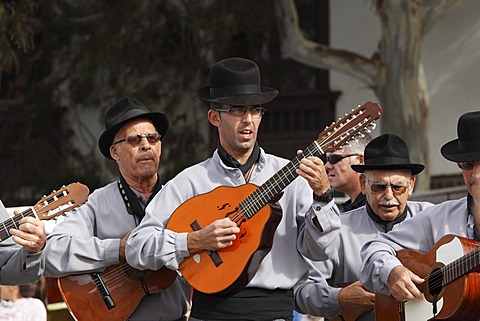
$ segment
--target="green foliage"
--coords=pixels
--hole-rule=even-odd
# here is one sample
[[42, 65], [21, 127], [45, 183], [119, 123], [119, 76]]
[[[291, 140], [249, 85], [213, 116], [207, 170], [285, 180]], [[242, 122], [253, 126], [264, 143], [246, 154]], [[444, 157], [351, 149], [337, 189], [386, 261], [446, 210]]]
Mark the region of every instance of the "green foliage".
[[[104, 112], [112, 102], [126, 95], [137, 97], [153, 110], [161, 110], [169, 116], [171, 125], [164, 147], [162, 162], [165, 181], [187, 166], [204, 158], [215, 144], [204, 140], [199, 123], [206, 125], [204, 104], [193, 97], [194, 90], [207, 83], [210, 64], [216, 60], [232, 54], [250, 55], [246, 45], [260, 41], [271, 22], [271, 1], [219, 1], [161, 0], [144, 1], [132, 0], [36, 0], [4, 1], [0, 5], [0, 67], [1, 77], [0, 98], [0, 115], [3, 125], [0, 129], [1, 156], [0, 161], [0, 198], [7, 204], [29, 204], [59, 185], [77, 181], [87, 184], [91, 190], [105, 183], [105, 177], [99, 170], [100, 160], [95, 159], [97, 137], [80, 138], [89, 149], [79, 150], [79, 144], [72, 141], [76, 130], [72, 126], [73, 111], [91, 108], [99, 111], [98, 123], [103, 124]], [[182, 109], [178, 106], [186, 101], [195, 103]]]

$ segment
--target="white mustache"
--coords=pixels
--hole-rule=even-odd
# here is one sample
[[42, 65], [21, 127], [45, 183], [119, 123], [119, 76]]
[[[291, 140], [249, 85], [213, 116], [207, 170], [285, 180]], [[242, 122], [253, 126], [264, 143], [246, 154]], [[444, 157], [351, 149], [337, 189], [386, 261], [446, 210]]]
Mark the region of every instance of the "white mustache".
[[383, 199], [379, 201], [379, 205], [386, 206], [398, 206], [399, 204], [395, 199], [389, 200]]

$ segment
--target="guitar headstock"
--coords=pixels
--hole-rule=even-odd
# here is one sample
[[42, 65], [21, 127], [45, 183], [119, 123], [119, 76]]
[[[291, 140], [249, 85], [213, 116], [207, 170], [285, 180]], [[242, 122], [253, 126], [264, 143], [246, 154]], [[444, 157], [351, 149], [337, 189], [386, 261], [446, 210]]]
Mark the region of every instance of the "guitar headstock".
[[343, 117], [333, 124], [328, 127], [321, 133], [316, 141], [324, 153], [328, 152], [332, 152], [346, 144], [352, 140], [366, 132], [369, 132], [374, 129], [376, 120], [380, 118], [381, 114], [382, 108], [379, 104], [371, 102], [367, 102]]
[[55, 190], [50, 194], [41, 198], [34, 206], [37, 215], [40, 220], [47, 220], [59, 215], [83, 204], [87, 199], [89, 194], [89, 190], [87, 186], [77, 182], [78, 183], [72, 183], [67, 186], [63, 186], [60, 190], [56, 191]]

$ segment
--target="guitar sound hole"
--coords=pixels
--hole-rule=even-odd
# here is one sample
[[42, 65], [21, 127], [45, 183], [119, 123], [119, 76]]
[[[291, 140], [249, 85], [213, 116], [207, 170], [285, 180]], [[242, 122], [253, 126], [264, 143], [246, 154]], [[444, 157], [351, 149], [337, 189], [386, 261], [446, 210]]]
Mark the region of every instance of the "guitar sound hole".
[[434, 269], [430, 274], [427, 279], [428, 283], [428, 288], [429, 294], [433, 296], [438, 295], [439, 295], [442, 289], [443, 281], [444, 277], [442, 272], [441, 274], [441, 269]]

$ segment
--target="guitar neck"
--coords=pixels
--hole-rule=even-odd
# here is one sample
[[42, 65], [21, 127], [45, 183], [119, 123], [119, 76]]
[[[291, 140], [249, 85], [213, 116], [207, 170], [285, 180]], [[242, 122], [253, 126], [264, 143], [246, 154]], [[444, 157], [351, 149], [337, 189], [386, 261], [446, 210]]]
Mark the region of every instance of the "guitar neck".
[[20, 220], [25, 217], [37, 217], [33, 208], [30, 208], [26, 210], [2, 222], [0, 228], [0, 242], [10, 237], [11, 236], [9, 232], [10, 229], [13, 228], [18, 229], [19, 223]]
[[442, 287], [465, 275], [471, 272], [476, 269], [480, 266], [480, 248], [476, 248], [449, 264], [441, 268], [442, 272]]
[[317, 142], [315, 141], [286, 165], [278, 172], [253, 192], [240, 203], [240, 206], [247, 217], [250, 218], [293, 181], [298, 176], [296, 170], [300, 164], [300, 161], [304, 158], [312, 156], [319, 156], [322, 152]]

